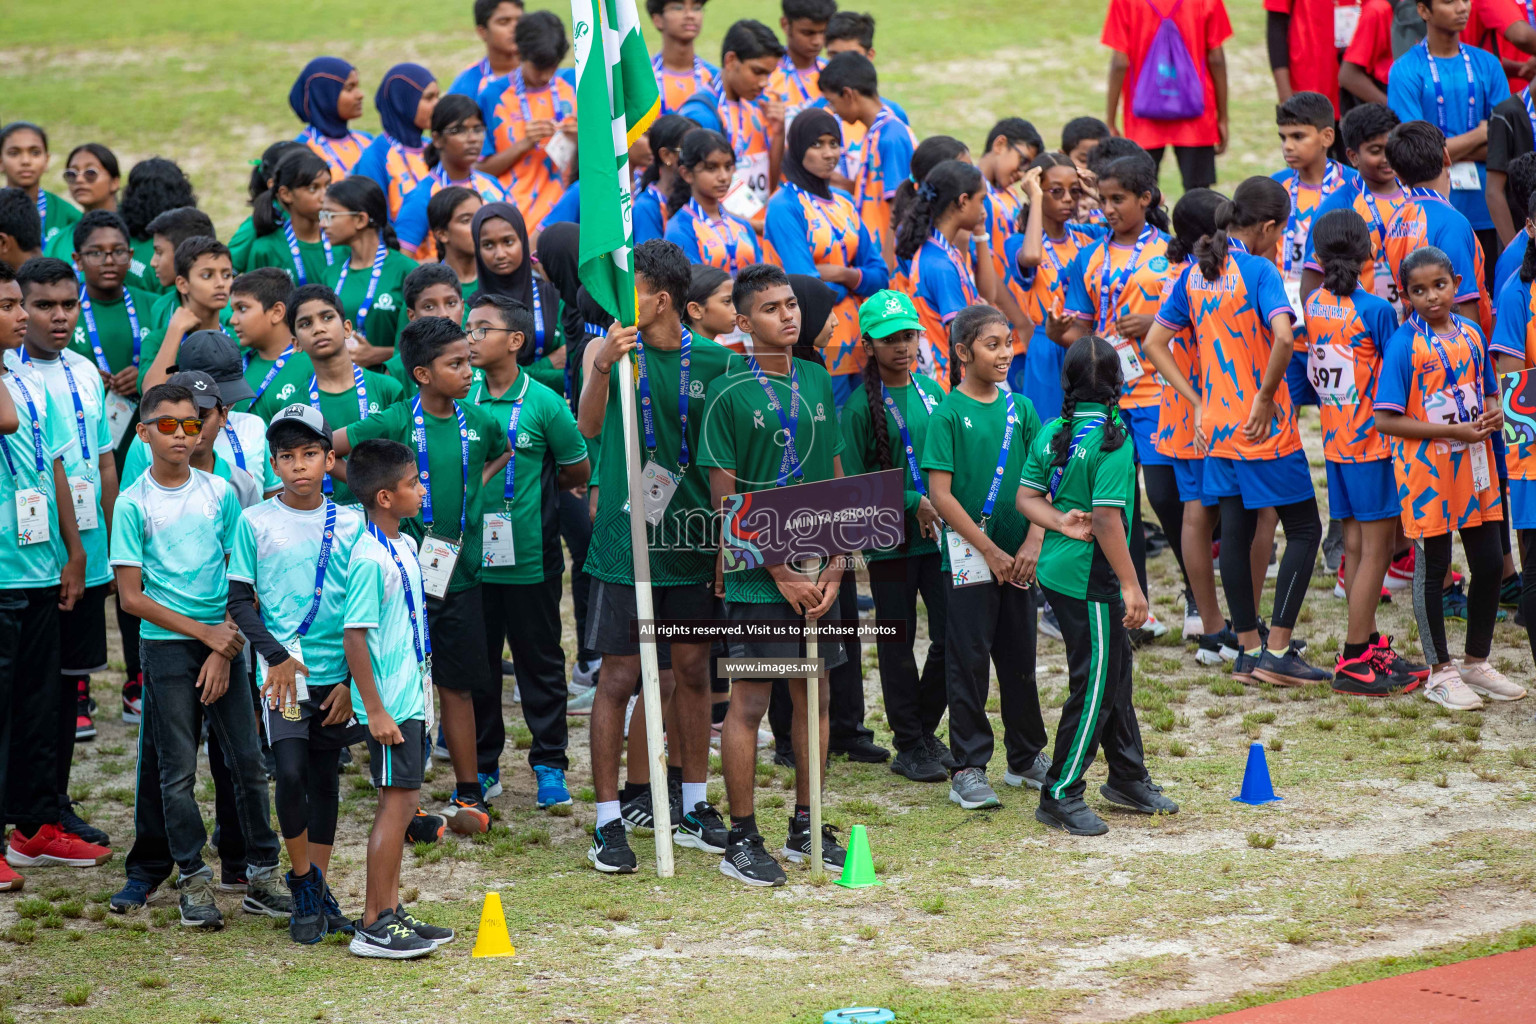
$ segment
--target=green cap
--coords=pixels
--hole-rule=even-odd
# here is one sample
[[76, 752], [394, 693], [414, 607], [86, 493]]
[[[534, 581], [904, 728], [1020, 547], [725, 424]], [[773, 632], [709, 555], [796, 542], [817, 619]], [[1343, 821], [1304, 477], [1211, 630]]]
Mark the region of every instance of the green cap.
[[877, 292], [864, 301], [859, 310], [860, 333], [876, 339], [884, 338], [898, 331], [907, 330], [922, 330], [922, 325], [910, 298], [902, 292], [888, 289]]

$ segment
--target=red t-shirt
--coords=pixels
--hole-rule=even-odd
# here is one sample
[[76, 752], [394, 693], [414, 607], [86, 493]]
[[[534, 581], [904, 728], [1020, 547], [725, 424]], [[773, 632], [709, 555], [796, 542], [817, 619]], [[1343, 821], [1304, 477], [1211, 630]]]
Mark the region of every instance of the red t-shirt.
[[1365, 0], [1361, 10], [1359, 22], [1352, 40], [1345, 52], [1343, 59], [1362, 68], [1384, 88], [1387, 84], [1393, 59], [1390, 34], [1394, 13], [1390, 0]]
[[1206, 63], [1206, 54], [1232, 36], [1232, 28], [1222, 0], [1182, 0], [1173, 19], [1195, 64], [1200, 70], [1205, 92], [1204, 113], [1198, 117], [1175, 121], [1145, 120], [1132, 113], [1132, 102], [1143, 59], [1166, 12], [1174, 9], [1175, 0], [1149, 0], [1110, 0], [1101, 39], [1102, 44], [1127, 56], [1130, 64], [1123, 84], [1123, 134], [1144, 147], [1216, 145], [1219, 141], [1214, 87]]
[[1288, 38], [1290, 80], [1294, 91], [1315, 91], [1328, 96], [1334, 105], [1336, 117], [1339, 113], [1339, 90], [1338, 81], [1339, 59], [1334, 9], [1357, 6], [1357, 0], [1264, 0], [1264, 10], [1290, 15]]
[[[1512, 24], [1529, 18], [1526, 0], [1472, 0], [1470, 15], [1461, 37], [1464, 42], [1484, 49], [1503, 59], [1522, 62], [1531, 56], [1509, 42], [1502, 33]], [[1511, 93], [1517, 93], [1526, 87], [1526, 80], [1511, 76], [1507, 79]]]

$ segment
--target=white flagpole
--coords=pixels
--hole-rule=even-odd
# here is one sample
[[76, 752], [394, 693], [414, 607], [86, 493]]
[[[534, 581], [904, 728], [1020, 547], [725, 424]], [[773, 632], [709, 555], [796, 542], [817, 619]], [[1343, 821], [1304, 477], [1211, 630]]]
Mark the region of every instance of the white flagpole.
[[[806, 678], [807, 758], [806, 770], [809, 787], [810, 868], [814, 877], [824, 874], [821, 851], [822, 812], [819, 701], [819, 674], [813, 670]], [[805, 655], [807, 659], [819, 658], [819, 648], [815, 618], [807, 616], [806, 623]]]

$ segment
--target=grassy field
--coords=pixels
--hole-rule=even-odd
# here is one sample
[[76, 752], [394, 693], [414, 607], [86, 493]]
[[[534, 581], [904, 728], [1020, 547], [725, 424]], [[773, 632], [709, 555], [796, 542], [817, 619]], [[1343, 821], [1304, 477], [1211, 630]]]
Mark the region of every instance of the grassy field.
[[[0, 1020], [275, 1022], [380, 1018], [597, 1022], [816, 1022], [824, 1010], [858, 1003], [890, 1006], [906, 1024], [1012, 1021], [1188, 1021], [1209, 1012], [1535, 942], [1536, 731], [1529, 702], [1455, 717], [1411, 696], [1380, 703], [1236, 684], [1221, 671], [1201, 670], [1173, 638], [1137, 655], [1136, 697], [1152, 771], [1184, 809], [1171, 819], [1112, 816], [1109, 836], [1084, 842], [1049, 833], [1032, 820], [1033, 798], [1009, 791], [995, 814], [963, 814], [945, 800], [945, 787], [908, 784], [879, 767], [835, 762], [829, 774], [828, 820], [868, 825], [883, 887], [848, 892], [792, 871], [789, 887], [764, 894], [729, 884], [704, 855], [679, 850], [676, 879], [655, 880], [645, 839], [639, 877], [597, 877], [583, 859], [593, 815], [584, 719], [572, 719], [574, 813], [537, 813], [522, 755], [509, 749], [493, 832], [407, 853], [404, 894], [430, 919], [462, 928], [460, 940], [423, 963], [388, 966], [354, 960], [336, 943], [300, 949], [268, 921], [240, 915], [231, 899], [222, 935], [189, 935], [166, 900], [126, 919], [105, 914], [104, 900], [122, 881], [121, 858], [93, 871], [34, 870], [22, 898], [0, 900]], [[313, 53], [336, 52], [356, 61], [369, 94], [389, 63], [420, 59], [446, 80], [478, 55], [465, 0], [444, 4], [277, 0], [241, 12], [180, 0], [94, 5], [86, 17], [32, 3], [7, 12], [0, 115], [40, 120], [54, 135], [53, 187], [67, 147], [90, 138], [111, 144], [126, 161], [160, 153], [182, 161], [223, 231], [239, 222], [249, 161], [268, 142], [298, 130], [285, 101], [295, 71]], [[976, 145], [997, 116], [1029, 116], [1050, 140], [1071, 115], [1101, 112], [1106, 55], [1096, 42], [1102, 12], [998, 0], [945, 4], [886, 0], [876, 45], [885, 91], [906, 106], [920, 135], [945, 130]], [[131, 834], [135, 734], [116, 719], [120, 668], [95, 680], [101, 736], [77, 750], [76, 794], [124, 852]], [[1278, 166], [1258, 6], [1234, 5], [1232, 150], [1220, 163], [1225, 185]], [[372, 791], [357, 766], [348, 774], [332, 883], [345, 908], [358, 911]], [[1318, 576], [1298, 628], [1321, 662], [1343, 641], [1343, 606]], [[507, 961], [468, 958], [482, 895], [501, 892], [518, 956]], [[1233, 803], [1249, 742], [1264, 741], [1283, 802], [1259, 809]], [[764, 765], [757, 795], [770, 845], [780, 842], [793, 775]], [[1067, 684], [1061, 644], [1043, 639], [1038, 679], [1052, 727]], [[1154, 606], [1167, 621], [1180, 620], [1176, 567], [1167, 555], [1152, 562]], [[1523, 631], [1500, 625], [1494, 659], [1522, 680], [1533, 675]], [[720, 0], [709, 6], [706, 54], [733, 17], [770, 8]], [[1412, 612], [1403, 596], [1382, 611], [1382, 629], [1412, 647]], [[887, 741], [871, 650], [865, 654], [870, 720]], [[520, 747], [528, 742], [516, 705], [504, 709]], [[427, 787], [442, 800], [452, 780], [439, 768]], [[1315, 416], [1307, 424], [1321, 494]], [[1101, 766], [1089, 774], [1094, 803]]]

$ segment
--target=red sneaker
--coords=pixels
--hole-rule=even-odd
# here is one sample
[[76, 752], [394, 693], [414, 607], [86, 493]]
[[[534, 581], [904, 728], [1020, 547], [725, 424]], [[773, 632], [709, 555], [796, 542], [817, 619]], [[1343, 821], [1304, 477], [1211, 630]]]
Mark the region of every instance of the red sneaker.
[[31, 838], [24, 838], [19, 829], [12, 829], [6, 859], [14, 867], [54, 865], [85, 867], [102, 865], [113, 856], [110, 848], [87, 843], [71, 833], [62, 832], [57, 825], [49, 824], [40, 827]]
[[12, 870], [4, 860], [0, 858], [0, 892], [14, 892], [21, 891], [24, 887], [24, 877]]
[[90, 706], [89, 685], [87, 680], [81, 679], [78, 684], [77, 697], [77, 713], [75, 731], [75, 737], [77, 741], [90, 740], [97, 736], [97, 731], [90, 713]]
[[1413, 582], [1415, 559], [1415, 551], [1411, 548], [1400, 557], [1393, 559], [1390, 563], [1384, 582], [1386, 589], [1391, 590], [1398, 590], [1411, 588]]

